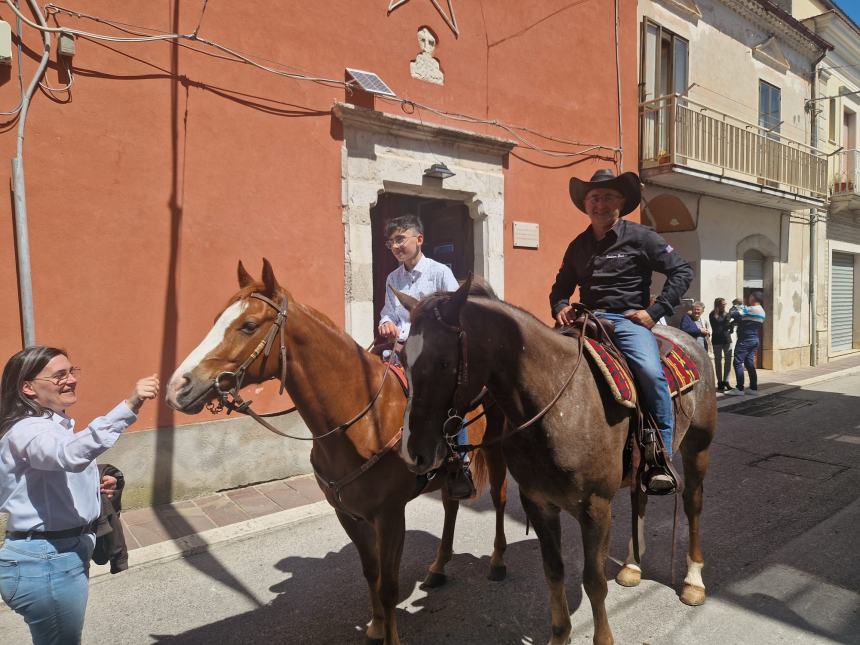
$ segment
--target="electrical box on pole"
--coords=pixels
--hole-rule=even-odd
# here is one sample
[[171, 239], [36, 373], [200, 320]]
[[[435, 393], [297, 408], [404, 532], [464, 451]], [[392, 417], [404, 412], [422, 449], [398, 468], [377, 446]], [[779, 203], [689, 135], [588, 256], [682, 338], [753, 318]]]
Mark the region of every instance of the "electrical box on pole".
[[11, 65], [12, 61], [12, 47], [11, 28], [10, 24], [4, 21], [0, 20], [0, 64]]

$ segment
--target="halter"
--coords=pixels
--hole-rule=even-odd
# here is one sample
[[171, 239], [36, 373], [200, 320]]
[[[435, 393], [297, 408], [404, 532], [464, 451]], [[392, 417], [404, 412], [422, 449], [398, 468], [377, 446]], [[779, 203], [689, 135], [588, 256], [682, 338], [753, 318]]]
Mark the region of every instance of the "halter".
[[[279, 396], [286, 388], [286, 358], [285, 325], [288, 314], [288, 298], [285, 294], [282, 304], [278, 306], [273, 300], [259, 293], [253, 293], [249, 296], [260, 300], [275, 309], [278, 313], [265, 337], [236, 371], [222, 371], [213, 378], [213, 386], [218, 396], [218, 404], [211, 403], [207, 406], [211, 413], [217, 413], [226, 408], [228, 415], [234, 410], [252, 417], [270, 431], [281, 436], [302, 441], [311, 441], [327, 437], [339, 431], [348, 429], [369, 411], [383, 391], [393, 358], [386, 361], [385, 369], [378, 389], [364, 408], [349, 420], [334, 427], [319, 435], [310, 437], [300, 437], [283, 432], [265, 421], [266, 417], [282, 416], [297, 411], [297, 406], [278, 412], [260, 415], [251, 409], [252, 401], [245, 401], [239, 393], [248, 367], [262, 354], [264, 358], [260, 366], [261, 381], [266, 360], [270, 354], [276, 334], [280, 337], [279, 357], [281, 366]], [[384, 452], [390, 451], [395, 442], [385, 447]]]
[[508, 433], [476, 445], [468, 445], [460, 446], [457, 442], [457, 436], [461, 428], [465, 427], [477, 420], [481, 415], [466, 422], [464, 416], [470, 410], [479, 403], [488, 390], [485, 386], [461, 414], [456, 404], [458, 387], [468, 384], [468, 362], [467, 335], [462, 326], [455, 326], [444, 321], [437, 305], [434, 309], [435, 319], [446, 329], [458, 335], [458, 364], [457, 383], [451, 398], [451, 406], [448, 411], [448, 415], [442, 426], [442, 435], [451, 450], [465, 453], [500, 442], [514, 434], [526, 429], [539, 421], [557, 402], [572, 381], [582, 360], [586, 321], [589, 316], [602, 327], [600, 322], [588, 309], [582, 308], [586, 315], [583, 319], [579, 342], [579, 353], [572, 371], [550, 402], [529, 420], [512, 429]]
[[286, 386], [286, 350], [284, 325], [288, 314], [288, 298], [286, 294], [281, 305], [277, 305], [273, 300], [259, 293], [253, 293], [249, 296], [260, 300], [275, 309], [278, 313], [265, 337], [236, 371], [222, 371], [214, 377], [213, 384], [219, 399], [217, 406], [210, 407], [210, 411], [217, 412], [224, 408], [228, 409], [228, 414], [234, 410], [243, 413], [249, 411], [251, 402], [243, 400], [239, 394], [247, 369], [258, 357], [262, 352], [264, 359], [259, 367], [261, 375], [271, 350], [276, 335], [280, 335], [280, 346], [279, 355], [281, 368], [279, 394], [283, 394]]

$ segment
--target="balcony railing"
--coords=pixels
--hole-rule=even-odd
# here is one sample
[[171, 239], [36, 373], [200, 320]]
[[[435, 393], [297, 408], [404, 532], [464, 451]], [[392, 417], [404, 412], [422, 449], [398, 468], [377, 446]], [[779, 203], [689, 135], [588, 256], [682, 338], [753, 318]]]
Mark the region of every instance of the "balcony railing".
[[694, 168], [824, 200], [827, 195], [827, 158], [823, 153], [805, 144], [788, 139], [776, 133], [716, 111], [707, 106], [678, 95], [670, 95], [640, 104], [641, 132], [641, 166], [643, 170], [673, 164]]
[[851, 150], [843, 150], [835, 154], [831, 157], [832, 169], [832, 175], [831, 194], [835, 196], [849, 194], [860, 194], [860, 150], [853, 149]]

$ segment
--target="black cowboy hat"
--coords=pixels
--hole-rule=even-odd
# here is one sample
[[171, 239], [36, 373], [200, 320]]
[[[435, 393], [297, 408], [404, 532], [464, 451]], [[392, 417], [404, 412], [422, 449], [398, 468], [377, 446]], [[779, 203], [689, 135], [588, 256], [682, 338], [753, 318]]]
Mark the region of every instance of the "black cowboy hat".
[[581, 211], [586, 212], [584, 201], [588, 192], [596, 188], [616, 190], [624, 196], [625, 200], [624, 206], [620, 210], [621, 217], [635, 210], [640, 205], [641, 197], [641, 186], [639, 176], [633, 172], [626, 172], [616, 177], [611, 169], [600, 169], [594, 173], [590, 181], [586, 182], [575, 177], [571, 178], [569, 184], [570, 195], [573, 202]]

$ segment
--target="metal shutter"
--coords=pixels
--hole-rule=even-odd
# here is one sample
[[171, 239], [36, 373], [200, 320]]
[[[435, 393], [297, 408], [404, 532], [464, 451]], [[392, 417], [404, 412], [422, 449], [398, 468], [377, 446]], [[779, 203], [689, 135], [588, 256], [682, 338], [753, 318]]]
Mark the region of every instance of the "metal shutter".
[[830, 324], [831, 350], [845, 350], [852, 349], [853, 343], [854, 275], [854, 258], [853, 254], [833, 253], [831, 272], [831, 317]]
[[758, 289], [763, 289], [764, 265], [764, 259], [758, 252], [754, 255], [751, 253], [744, 257], [743, 280], [743, 285], [745, 288]]

